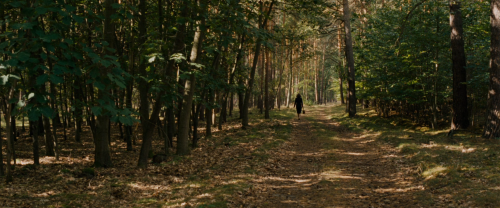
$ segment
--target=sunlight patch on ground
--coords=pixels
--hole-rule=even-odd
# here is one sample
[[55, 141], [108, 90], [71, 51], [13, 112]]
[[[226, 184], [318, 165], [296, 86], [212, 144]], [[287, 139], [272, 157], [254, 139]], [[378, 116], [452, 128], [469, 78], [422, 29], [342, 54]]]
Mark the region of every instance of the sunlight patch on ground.
[[[311, 179], [293, 179], [278, 177], [265, 177], [262, 179], [260, 179], [256, 181], [264, 182], [266, 180], [281, 181], [285, 181], [299, 183], [304, 183], [311, 182]], [[309, 177], [311, 177], [310, 175]]]
[[434, 136], [440, 134], [446, 133], [450, 130], [446, 129], [442, 129], [444, 130], [434, 131], [426, 132], [425, 134], [431, 135]]
[[231, 180], [227, 182], [223, 182], [221, 183], [225, 185], [232, 184], [237, 184], [245, 182], [245, 181], [237, 179], [235, 180]]
[[48, 191], [43, 193], [37, 194], [33, 194], [33, 196], [38, 197], [48, 197], [52, 195], [55, 195], [55, 192], [51, 190], [52, 191]]
[[129, 186], [129, 187], [141, 190], [157, 190], [161, 188], [163, 188], [163, 186], [155, 185], [147, 185], [140, 183], [131, 183], [127, 185]]
[[422, 175], [428, 179], [432, 178], [434, 176], [447, 170], [449, 168], [441, 166], [437, 166], [435, 167], [430, 169], [423, 172]]
[[204, 193], [202, 194], [195, 197], [195, 198], [200, 199], [207, 198], [211, 198], [214, 196], [212, 194], [208, 193]]
[[342, 153], [346, 155], [350, 155], [359, 156], [366, 155], [366, 153], [360, 153], [352, 152], [348, 152], [346, 153]]
[[[85, 162], [91, 162], [90, 158], [88, 157], [81, 159], [79, 159], [71, 157], [59, 157], [59, 161], [55, 160], [55, 157], [51, 156], [42, 156], [44, 157], [40, 157], [39, 160], [40, 164], [58, 164], [56, 163], [64, 164], [69, 161], [72, 162], [80, 162], [78, 163]], [[34, 164], [34, 160], [33, 159], [25, 158], [16, 158], [16, 164], [21, 165], [32, 165]]]
[[399, 156], [392, 154], [390, 155], [386, 155], [382, 157], [384, 158], [396, 158]]
[[353, 176], [344, 175], [341, 171], [329, 170], [331, 171], [325, 171], [320, 174], [320, 176], [324, 179], [328, 180], [335, 179], [351, 179], [362, 180], [362, 178], [361, 177]]
[[425, 190], [424, 186], [413, 186], [415, 187], [401, 188], [382, 188], [374, 189], [375, 192], [379, 192], [383, 193], [388, 192], [402, 193], [411, 191], [420, 190]]

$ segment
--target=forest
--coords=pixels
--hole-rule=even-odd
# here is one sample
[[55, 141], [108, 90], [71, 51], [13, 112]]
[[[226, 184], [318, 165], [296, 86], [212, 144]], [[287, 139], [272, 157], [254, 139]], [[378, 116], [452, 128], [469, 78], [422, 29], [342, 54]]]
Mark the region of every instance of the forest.
[[[0, 160], [0, 206], [25, 207], [41, 206], [60, 207], [102, 206], [125, 207], [357, 207], [361, 206], [392, 207], [405, 202], [410, 207], [494, 207], [500, 205], [500, 141], [500, 0], [170, 0], [1, 0], [0, 5]], [[299, 93], [302, 97], [305, 111], [297, 118], [295, 99]]]

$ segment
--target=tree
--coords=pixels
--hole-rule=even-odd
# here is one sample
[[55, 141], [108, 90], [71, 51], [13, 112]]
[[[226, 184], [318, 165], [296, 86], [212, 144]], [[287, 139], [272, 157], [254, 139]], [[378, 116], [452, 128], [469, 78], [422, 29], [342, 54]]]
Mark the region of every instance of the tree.
[[[98, 167], [111, 167], [113, 164], [111, 158], [109, 143], [109, 139], [108, 135], [110, 130], [110, 119], [111, 113], [107, 110], [102, 110], [97, 116], [95, 127], [94, 139], [95, 149], [95, 158], [94, 165]], [[114, 35], [114, 26], [112, 22], [113, 9], [112, 5], [114, 0], [106, 0], [104, 3], [104, 28], [103, 35], [105, 41], [109, 44], [113, 43]], [[98, 99], [105, 105], [111, 105], [111, 101], [109, 97], [110, 91], [110, 86], [105, 86], [98, 90]], [[103, 66], [102, 65], [103, 69], [101, 71], [101, 77], [107, 77], [110, 70], [109, 67]], [[111, 56], [111, 52], [108, 49], [107, 53]]]
[[[259, 58], [261, 48], [262, 40], [261, 36], [259, 36], [256, 41], [255, 46], [254, 54], [254, 58], [252, 66], [250, 70], [250, 76], [248, 81], [248, 85], [246, 90], [243, 103], [242, 114], [242, 128], [246, 128], [249, 124], [248, 123], [248, 111], [250, 98], [252, 94], [252, 91], [254, 82], [255, 72]], [[261, 12], [259, 16], [258, 25], [259, 25], [259, 29], [264, 29], [267, 25], [268, 19], [271, 14], [275, 0], [272, 0], [269, 5], [267, 9], [265, 11], [263, 6], [261, 6]], [[267, 11], [267, 15], [262, 14]]]
[[490, 139], [496, 137], [500, 137], [500, 0], [491, 0], [490, 6], [491, 8], [491, 14], [490, 18], [491, 32], [490, 60], [490, 74], [489, 78], [490, 86], [488, 98], [487, 121], [484, 130], [483, 137]]
[[464, 129], [468, 127], [469, 123], [467, 107], [467, 85], [465, 84], [467, 76], [466, 75], [466, 60], [464, 46], [463, 29], [462, 16], [460, 8], [461, 3], [458, 1], [452, 1], [450, 5], [450, 18], [451, 38], [452, 60], [453, 82], [453, 108], [451, 125], [451, 129]]
[[[11, 131], [12, 131], [10, 120], [14, 110], [15, 104], [11, 101], [15, 100], [16, 92], [16, 88], [19, 78], [20, 77], [12, 74], [8, 74], [0, 77], [0, 86], [6, 86], [8, 90], [4, 95], [0, 96], [0, 103], [6, 125], [7, 145], [7, 158], [5, 177], [6, 182], [8, 183], [13, 181], [13, 175], [11, 166], [11, 162], [13, 153], [13, 140]], [[4, 65], [0, 65], [0, 67], [5, 69]], [[0, 161], [3, 165], [3, 161]], [[3, 166], [1, 171], [3, 172]]]
[[354, 117], [356, 114], [356, 101], [355, 76], [354, 59], [352, 41], [351, 32], [350, 17], [349, 4], [348, 0], [343, 0], [344, 25], [345, 31], [345, 52], [347, 61], [348, 69], [348, 95], [349, 103], [348, 101], [349, 108], [348, 106], [349, 117]]
[[[196, 79], [195, 73], [197, 69], [201, 67], [199, 63], [198, 57], [200, 56], [204, 33], [206, 28], [204, 18], [200, 18], [201, 20], [197, 21], [197, 25], [190, 54], [190, 66], [189, 77], [185, 82], [183, 98], [182, 109], [179, 126], [179, 132], [177, 150], [177, 155], [185, 155], [189, 153], [189, 137], [191, 108], [193, 101], [193, 97], [195, 89]], [[197, 0], [198, 16], [203, 17], [205, 13], [206, 6], [206, 2], [203, 0]]]

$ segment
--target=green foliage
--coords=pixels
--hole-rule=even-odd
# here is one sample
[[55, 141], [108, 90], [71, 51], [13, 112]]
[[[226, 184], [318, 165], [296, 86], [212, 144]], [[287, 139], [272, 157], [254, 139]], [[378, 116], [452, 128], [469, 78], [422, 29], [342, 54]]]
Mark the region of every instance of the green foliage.
[[[451, 62], [449, 15], [449, 8], [447, 2], [425, 1], [419, 6], [417, 1], [410, 4], [400, 1], [394, 1], [380, 9], [377, 4], [372, 4], [371, 10], [377, 11], [366, 15], [367, 20], [365, 24], [354, 24], [364, 31], [356, 36], [356, 45], [354, 50], [357, 62], [357, 96], [363, 99], [378, 99], [382, 102], [404, 102], [411, 105], [415, 104], [432, 105], [435, 101], [439, 105], [446, 104], [452, 96]], [[476, 100], [486, 100], [487, 76], [489, 49], [489, 2], [467, 1], [462, 6], [462, 14], [464, 23], [465, 41], [465, 49], [467, 54], [468, 94]], [[484, 106], [486, 102], [481, 102], [476, 105]]]

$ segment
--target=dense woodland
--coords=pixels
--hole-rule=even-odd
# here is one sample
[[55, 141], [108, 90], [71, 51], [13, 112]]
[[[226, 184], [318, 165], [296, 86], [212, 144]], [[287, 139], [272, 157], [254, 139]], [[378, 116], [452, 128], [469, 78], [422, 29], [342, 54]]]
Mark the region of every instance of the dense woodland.
[[[94, 143], [94, 163], [96, 167], [112, 167], [110, 148], [110, 127], [117, 127], [130, 152], [134, 141], [141, 144], [137, 167], [146, 168], [153, 154], [151, 141], [155, 137], [162, 137], [164, 154], [188, 155], [199, 140], [211, 137], [212, 131], [222, 128], [230, 116], [240, 117], [243, 130], [249, 126], [248, 116], [250, 108], [258, 108], [263, 118], [270, 118], [270, 111], [292, 107], [296, 94], [301, 93], [307, 106], [338, 102], [344, 104], [350, 117], [356, 116], [356, 107], [374, 108], [381, 117], [401, 116], [432, 128], [447, 128], [453, 130], [483, 128], [483, 136], [492, 139], [500, 136], [500, 1], [381, 0], [127, 0], [5, 0], [0, 3], [0, 96], [2, 116], [2, 135], [6, 137], [0, 153], [0, 173], [8, 182], [13, 180], [11, 164], [16, 162], [16, 139], [20, 132], [28, 132], [32, 139], [33, 164], [38, 165], [40, 156], [60, 156], [60, 143], [70, 140], [80, 142], [83, 128], [89, 126]], [[40, 140], [45, 142], [45, 155], [40, 155]]]

